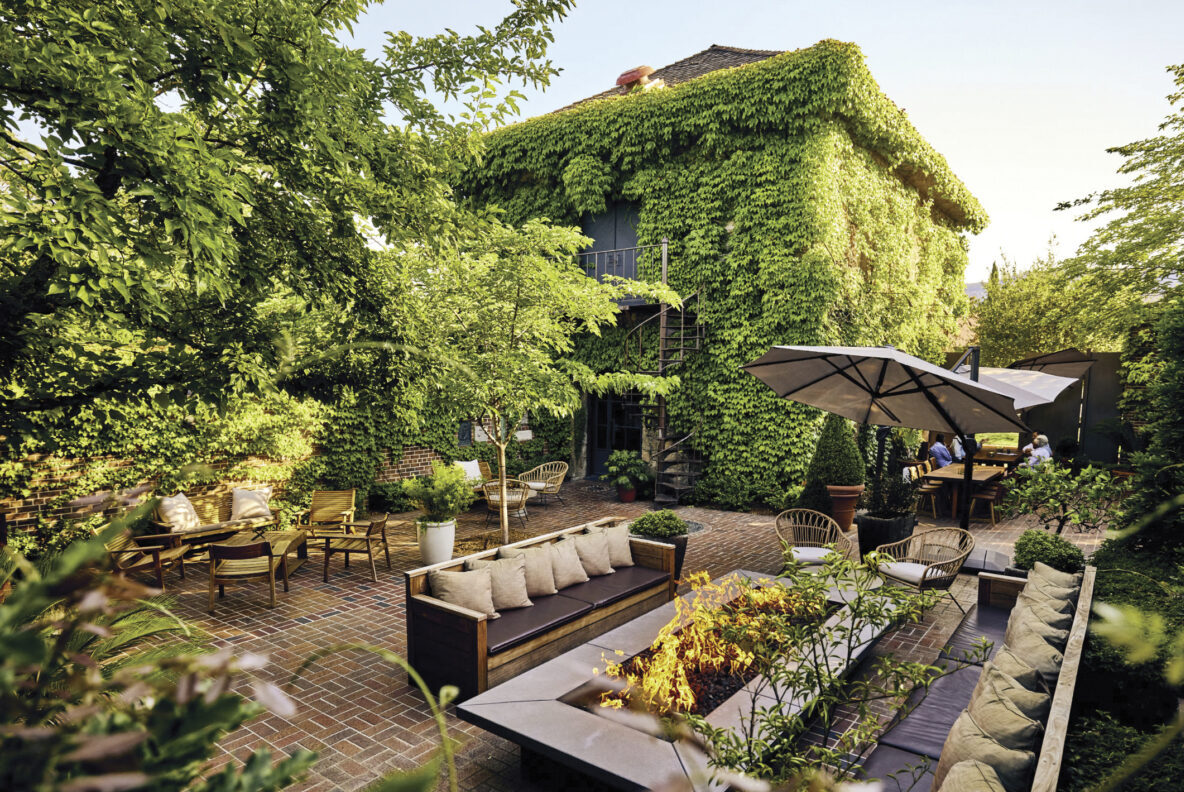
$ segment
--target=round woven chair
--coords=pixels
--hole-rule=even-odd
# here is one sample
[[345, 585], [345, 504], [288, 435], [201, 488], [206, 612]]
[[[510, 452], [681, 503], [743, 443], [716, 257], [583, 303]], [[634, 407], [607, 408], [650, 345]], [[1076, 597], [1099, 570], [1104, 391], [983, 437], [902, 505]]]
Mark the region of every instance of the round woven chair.
[[546, 496], [552, 495], [561, 503], [564, 503], [559, 493], [569, 468], [567, 462], [557, 461], [552, 461], [540, 465], [519, 475], [518, 479], [537, 493], [539, 505], [546, 504]]
[[[891, 556], [892, 560], [878, 564], [879, 571], [889, 582], [922, 590], [930, 589], [948, 591], [975, 544], [973, 537], [968, 531], [956, 528], [936, 528], [918, 532], [903, 540], [877, 547], [876, 552]], [[960, 610], [964, 610], [956, 598], [950, 595]]]
[[850, 557], [852, 546], [850, 540], [830, 516], [808, 509], [789, 509], [776, 517], [775, 530], [780, 540], [787, 563], [791, 561], [807, 566], [822, 565], [829, 553], [834, 552], [845, 558]]

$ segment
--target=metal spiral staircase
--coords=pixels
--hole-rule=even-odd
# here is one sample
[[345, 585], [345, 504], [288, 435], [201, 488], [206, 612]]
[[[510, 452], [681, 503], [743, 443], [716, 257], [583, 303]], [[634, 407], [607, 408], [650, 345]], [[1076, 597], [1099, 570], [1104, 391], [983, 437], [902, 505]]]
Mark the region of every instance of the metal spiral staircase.
[[[624, 365], [640, 373], [662, 376], [672, 374], [687, 361], [688, 357], [702, 348], [703, 326], [699, 323], [695, 312], [699, 296], [697, 292], [685, 299], [680, 307], [661, 306], [659, 312], [634, 326], [625, 339]], [[666, 397], [659, 396], [652, 403], [641, 406], [641, 415], [646, 427], [656, 430], [660, 447], [653, 457], [655, 468], [655, 502], [673, 504], [694, 487], [703, 467], [702, 455], [693, 448], [694, 431], [673, 431], [668, 424]], [[651, 358], [646, 355], [647, 342], [651, 344], [655, 325], [657, 329], [657, 350]]]

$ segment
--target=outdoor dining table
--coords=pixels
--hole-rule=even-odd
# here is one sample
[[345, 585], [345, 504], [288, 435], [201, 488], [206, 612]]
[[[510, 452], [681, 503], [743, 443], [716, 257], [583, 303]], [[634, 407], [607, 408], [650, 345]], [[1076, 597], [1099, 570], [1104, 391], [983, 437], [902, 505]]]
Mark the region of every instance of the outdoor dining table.
[[[960, 487], [964, 474], [964, 464], [952, 464], [923, 474], [923, 478], [932, 481], [953, 484], [951, 499], [951, 514], [958, 514], [958, 498]], [[972, 470], [972, 479], [975, 486], [987, 483], [1004, 475], [1006, 468], [995, 466], [974, 466]]]
[[1023, 459], [1023, 455], [1018, 452], [986, 451], [979, 451], [975, 456], [975, 461], [990, 464], [1000, 464], [1009, 466], [1013, 466]]

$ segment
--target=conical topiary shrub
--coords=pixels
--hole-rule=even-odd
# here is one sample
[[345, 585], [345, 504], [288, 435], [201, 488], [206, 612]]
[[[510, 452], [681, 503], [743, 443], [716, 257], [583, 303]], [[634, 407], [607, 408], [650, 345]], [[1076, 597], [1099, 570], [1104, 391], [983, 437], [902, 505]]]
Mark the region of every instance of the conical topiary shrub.
[[864, 484], [864, 463], [855, 442], [851, 424], [847, 419], [835, 414], [829, 414], [824, 422], [815, 452], [808, 469], [803, 491], [796, 506], [831, 514], [834, 506], [826, 486], [860, 486]]

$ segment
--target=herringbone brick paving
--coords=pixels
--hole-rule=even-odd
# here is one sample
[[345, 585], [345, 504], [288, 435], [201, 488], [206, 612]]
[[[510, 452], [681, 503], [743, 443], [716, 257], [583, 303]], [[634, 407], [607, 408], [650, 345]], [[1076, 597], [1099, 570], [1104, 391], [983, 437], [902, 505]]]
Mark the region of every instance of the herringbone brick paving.
[[[214, 615], [207, 614], [204, 568], [192, 566], [185, 582], [173, 573], [166, 581], [169, 593], [178, 596], [177, 613], [211, 634], [216, 646], [270, 657], [265, 677], [283, 686], [309, 655], [349, 644], [376, 646], [402, 655], [405, 648], [405, 613], [402, 571], [420, 566], [413, 526], [408, 525], [388, 532], [393, 568], [389, 573], [380, 559], [378, 584], [371, 581], [367, 564], [356, 558], [347, 570], [338, 556], [333, 559], [329, 584], [321, 583], [322, 557], [313, 546], [308, 564], [292, 576], [290, 593], [279, 593], [277, 608], [268, 610], [265, 585], [229, 586]], [[296, 788], [307, 792], [362, 789], [391, 770], [415, 768], [440, 746], [436, 725], [418, 692], [406, 684], [404, 673], [371, 653], [350, 649], [325, 656], [288, 688], [299, 709], [291, 719], [265, 713], [224, 741], [218, 764], [242, 758], [263, 747], [283, 755], [299, 747], [317, 751], [320, 757], [308, 779]], [[685, 571], [706, 570], [714, 578], [736, 568], [776, 574], [782, 563], [770, 516], [680, 506], [679, 515], [705, 526], [690, 538]], [[550, 777], [545, 772], [524, 776], [516, 746], [459, 720], [450, 712], [447, 717], [450, 736], [457, 744], [458, 773], [464, 790], [504, 790], [599, 789], [595, 784]], [[565, 504], [531, 505], [528, 530], [537, 534], [612, 515], [637, 516], [652, 508], [650, 503], [618, 504], [608, 488], [591, 482], [572, 482], [564, 487]], [[883, 639], [876, 649], [910, 659], [931, 660], [962, 617], [948, 600], [933, 609], [922, 624], [897, 631]], [[976, 522], [976, 541], [1006, 551], [1026, 524], [1013, 520], [995, 528]], [[458, 539], [484, 531], [484, 509], [476, 508], [458, 521]], [[953, 589], [964, 605], [974, 601], [974, 579], [964, 575]], [[1089, 552], [1099, 539], [1093, 535], [1069, 535]]]

